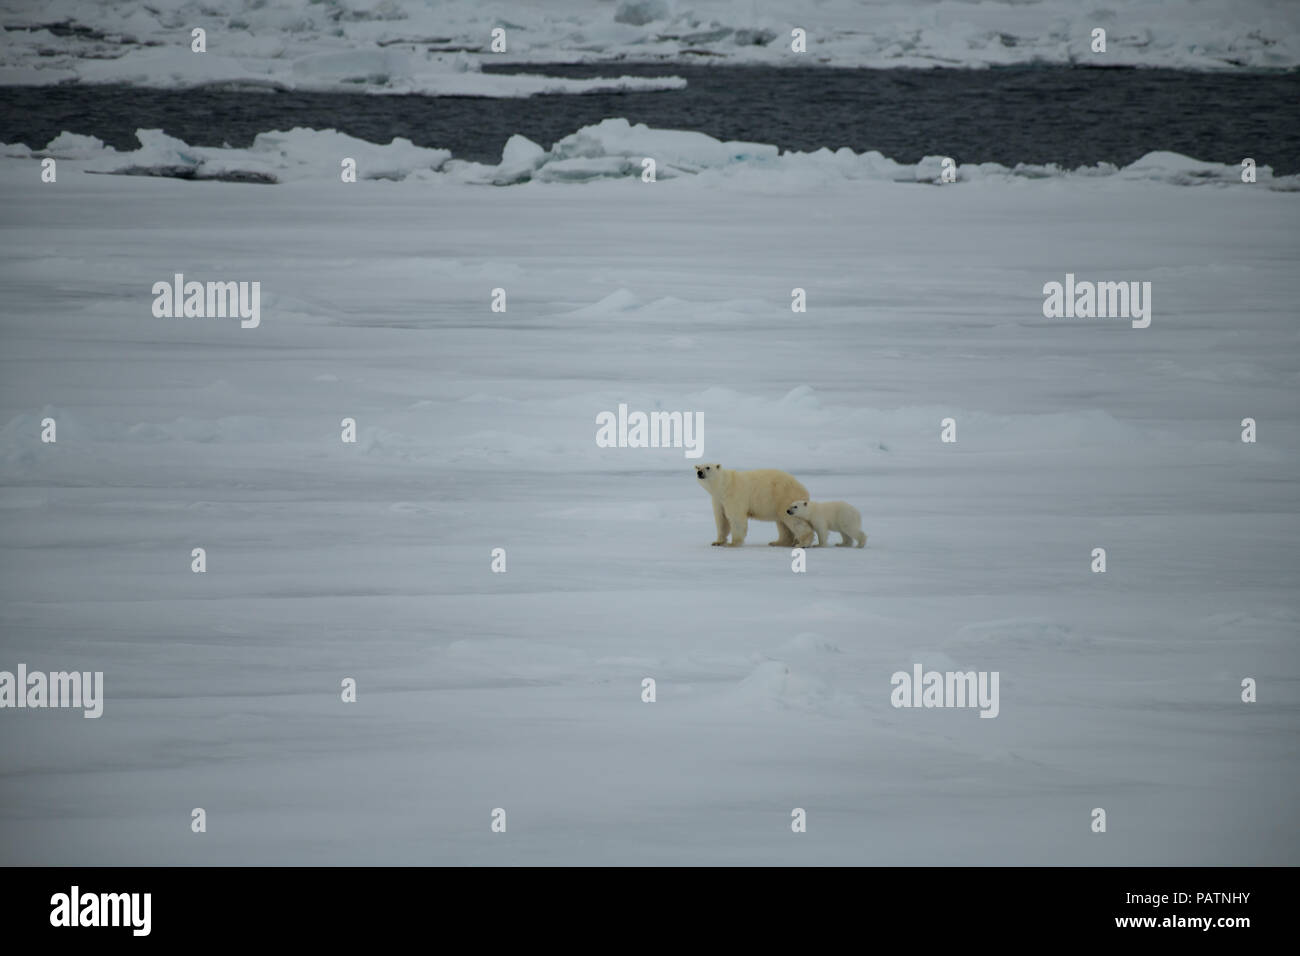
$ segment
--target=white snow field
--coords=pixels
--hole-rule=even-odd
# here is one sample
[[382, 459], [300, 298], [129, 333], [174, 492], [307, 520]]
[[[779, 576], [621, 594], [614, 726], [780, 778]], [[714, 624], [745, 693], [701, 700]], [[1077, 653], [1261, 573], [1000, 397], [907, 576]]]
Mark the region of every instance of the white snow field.
[[[674, 78], [559, 79], [538, 74], [508, 78], [480, 73], [483, 62], [546, 63], [641, 61], [890, 67], [992, 67], [1026, 63], [1161, 67], [1197, 70], [1290, 69], [1300, 65], [1300, 6], [1292, 0], [1130, 0], [1102, 7], [1069, 0], [936, 0], [548, 0], [538, 3], [497, 0], [155, 0], [145, 6], [133, 0], [7, 0], [0, 25], [0, 84], [113, 83], [167, 87], [222, 85], [314, 90], [343, 89], [444, 95], [525, 96], [540, 92], [673, 88]], [[206, 53], [191, 53], [194, 29], [206, 30]], [[1105, 30], [1105, 51], [1094, 50], [1094, 30]], [[794, 52], [795, 30], [804, 30], [805, 52]]]
[[[645, 133], [650, 149], [677, 156], [678, 176], [486, 186], [435, 150], [407, 153], [406, 180], [340, 183], [338, 151], [355, 145], [322, 137], [318, 166], [285, 158], [289, 182], [270, 186], [86, 173], [118, 162], [87, 139], [65, 136], [54, 184], [30, 155], [0, 159], [0, 669], [103, 671], [107, 698], [99, 720], [69, 709], [0, 710], [0, 863], [19, 864], [1298, 864], [1300, 471], [1297, 196], [1226, 176], [987, 175], [936, 186], [862, 156], [798, 160]], [[744, 548], [715, 548], [711, 507], [682, 448], [597, 448], [595, 418], [625, 402], [631, 410], [703, 412], [703, 462], [793, 471], [819, 500], [846, 499], [863, 513], [866, 549], [810, 548], [801, 574], [767, 522], [753, 521]], [[1152, 321], [1044, 318], [1042, 287], [1066, 277], [1151, 282]], [[999, 712], [891, 707], [892, 673], [924, 669], [999, 673]], [[154, 318], [153, 283], [185, 280], [261, 282], [261, 325], [230, 318]], [[550, 163], [516, 141], [509, 161], [535, 171]], [[1155, 154], [1140, 170], [1192, 163]], [[341, 441], [341, 419], [356, 419], [358, 442]], [[791, 312], [791, 289], [806, 290], [807, 313]], [[955, 419], [957, 442], [940, 442], [942, 419]], [[1258, 681], [1258, 702], [1242, 702], [1243, 679]], [[807, 811], [807, 833], [791, 832], [793, 809]], [[42, 419], [56, 420], [57, 442], [41, 442]], [[207, 832], [191, 832], [192, 809], [206, 810]], [[505, 548], [507, 572], [492, 573], [492, 549]], [[1106, 573], [1092, 572], [1093, 548], [1107, 549]], [[196, 547], [206, 548], [207, 573], [190, 571]], [[1107, 811], [1106, 833], [1091, 832], [1094, 807]], [[1242, 419], [1256, 420], [1258, 441], [1242, 442]], [[357, 702], [341, 701], [343, 679], [356, 679]]]

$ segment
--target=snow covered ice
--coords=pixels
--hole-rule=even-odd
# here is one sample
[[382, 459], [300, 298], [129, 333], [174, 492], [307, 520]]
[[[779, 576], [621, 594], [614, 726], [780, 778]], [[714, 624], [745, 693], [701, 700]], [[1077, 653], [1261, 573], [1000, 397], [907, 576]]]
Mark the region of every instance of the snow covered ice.
[[[329, 131], [266, 132], [249, 150], [199, 149], [146, 130], [137, 156], [70, 134], [34, 151], [60, 156], [57, 188], [40, 185], [33, 150], [11, 145], [0, 160], [4, 369], [0, 385], [0, 666], [104, 671], [104, 716], [59, 711], [0, 714], [0, 860], [8, 864], [637, 864], [1292, 864], [1296, 862], [1298, 448], [1295, 177], [1243, 185], [1233, 170], [1159, 153], [1123, 169], [1034, 172], [963, 166], [958, 182], [936, 186], [937, 169], [849, 151], [797, 154], [609, 121], [546, 147], [516, 138], [496, 168], [405, 144], [369, 145]], [[712, 548], [713, 516], [681, 449], [597, 448], [595, 416], [619, 406], [703, 412], [706, 462], [793, 471], [818, 499], [850, 501], [862, 512], [866, 549], [810, 549], [803, 575], [756, 521], [744, 549]], [[1153, 324], [1042, 317], [1042, 285], [1065, 275], [1153, 283]], [[890, 674], [913, 667], [1000, 673], [1000, 714], [890, 707]], [[260, 281], [262, 322], [151, 316], [151, 286], [172, 278]], [[81, 173], [175, 165], [265, 172], [278, 186]], [[652, 185], [621, 164], [646, 148], [672, 157]], [[340, 184], [335, 154], [360, 149], [357, 184]], [[207, 810], [208, 833], [190, 833], [190, 808]], [[1259, 680], [1259, 704], [1240, 702], [1245, 677]], [[394, 21], [355, 21], [344, 30], [395, 30]], [[1108, 833], [1089, 832], [1096, 806], [1108, 810]], [[340, 442], [341, 419], [356, 419], [358, 443]], [[57, 420], [57, 443], [39, 442], [42, 419]], [[1239, 440], [1244, 417], [1258, 421], [1258, 443]], [[207, 549], [207, 573], [189, 571], [194, 547]], [[508, 811], [508, 833], [488, 829], [495, 807]], [[807, 809], [807, 833], [789, 831], [794, 807]], [[343, 678], [357, 680], [357, 703], [339, 701]], [[1107, 573], [1090, 572], [1094, 547], [1108, 551]], [[939, 441], [942, 419], [956, 420], [957, 443]], [[807, 290], [808, 312], [791, 313], [794, 287]], [[489, 570], [496, 547], [507, 549], [507, 573]], [[494, 288], [507, 290], [507, 312], [490, 311]]]
[[[1198, 70], [1291, 69], [1300, 64], [1300, 7], [1290, 0], [1127, 0], [1113, 9], [1060, 0], [1027, 3], [1013, 0], [915, 2], [908, 0], [558, 0], [526, 5], [512, 0], [329, 0], [160, 0], [145, 6], [130, 0], [7, 0], [0, 58], [0, 84], [117, 83], [152, 86], [226, 85], [286, 89], [357, 89], [449, 95], [513, 96], [614, 88], [671, 88], [680, 81], [667, 75], [655, 83], [629, 77], [571, 81], [535, 73], [516, 78], [481, 73], [482, 62], [528, 63], [640, 61], [787, 64], [807, 62], [789, 55], [793, 28], [806, 31], [810, 61], [829, 66], [982, 68], [1031, 63], [1181, 68]], [[213, 38], [200, 64], [176, 44], [197, 26]], [[1101, 27], [1108, 33], [1107, 53], [1100, 65], [1091, 50], [1091, 30]], [[504, 29], [505, 49], [493, 53], [491, 30]]]
[[[450, 150], [418, 147], [400, 136], [388, 144], [374, 144], [334, 130], [296, 129], [259, 133], [248, 148], [193, 146], [156, 128], [136, 130], [139, 149], [120, 151], [91, 136], [64, 132], [42, 147], [0, 143], [0, 157], [73, 159], [72, 169], [104, 174], [151, 175], [189, 179], [226, 179], [272, 183], [333, 176], [339, 155], [356, 159], [359, 179], [432, 180], [503, 186], [533, 181], [575, 183], [642, 175], [645, 156], [656, 158], [656, 180], [708, 173], [705, 180], [733, 180], [765, 192], [774, 189], [811, 189], [828, 180], [876, 180], [909, 183], [942, 183], [944, 157], [929, 156], [915, 164], [902, 164], [875, 151], [857, 153], [846, 147], [808, 152], [782, 151], [772, 144], [719, 140], [697, 131], [656, 129], [611, 117], [565, 136], [547, 149], [517, 133], [509, 138], [496, 165], [454, 159]], [[966, 182], [995, 179], [1102, 178], [1163, 182], [1181, 185], [1240, 183], [1242, 167], [1202, 161], [1168, 151], [1152, 151], [1123, 168], [1107, 163], [1067, 170], [1052, 164], [1017, 163], [1013, 168], [990, 162], [954, 165], [955, 180]], [[1255, 166], [1256, 184], [1263, 189], [1300, 192], [1300, 174], [1275, 176], [1270, 165]]]

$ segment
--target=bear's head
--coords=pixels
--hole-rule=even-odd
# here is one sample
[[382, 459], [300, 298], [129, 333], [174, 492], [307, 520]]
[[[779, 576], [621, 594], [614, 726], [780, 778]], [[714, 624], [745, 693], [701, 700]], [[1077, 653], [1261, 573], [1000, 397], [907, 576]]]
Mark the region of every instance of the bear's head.
[[721, 476], [722, 468], [720, 464], [715, 463], [711, 464], [700, 464], [692, 467], [699, 482], [707, 488], [712, 484]]
[[791, 503], [786, 510], [787, 515], [794, 516], [806, 516], [809, 509], [809, 501], [805, 499], [803, 500], [797, 500]]

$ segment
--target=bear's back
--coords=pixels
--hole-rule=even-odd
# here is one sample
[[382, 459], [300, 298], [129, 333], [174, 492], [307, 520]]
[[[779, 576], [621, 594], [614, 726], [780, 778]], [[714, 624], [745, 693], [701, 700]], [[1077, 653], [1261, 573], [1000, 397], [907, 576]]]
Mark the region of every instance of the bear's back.
[[791, 501], [809, 497], [807, 490], [802, 483], [788, 473], [778, 469], [758, 469], [738, 473], [749, 495], [760, 495], [764, 497], [771, 497], [774, 504], [783, 507]]

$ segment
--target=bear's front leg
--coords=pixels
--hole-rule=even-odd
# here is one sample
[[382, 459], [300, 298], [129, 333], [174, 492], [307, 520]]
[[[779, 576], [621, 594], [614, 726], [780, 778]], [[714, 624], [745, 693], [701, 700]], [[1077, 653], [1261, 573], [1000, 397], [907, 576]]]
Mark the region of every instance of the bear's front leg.
[[748, 518], [747, 514], [741, 511], [728, 512], [725, 516], [730, 525], [731, 547], [739, 547], [743, 545], [747, 532], [747, 524]]
[[715, 517], [715, 522], [717, 530], [717, 539], [711, 543], [715, 546], [726, 545], [730, 529], [730, 525], [721, 502], [715, 498], [713, 501], [713, 509]]
[[818, 540], [817, 545], [819, 547], [828, 546], [830, 543], [829, 538], [830, 532], [826, 523], [814, 525]]

